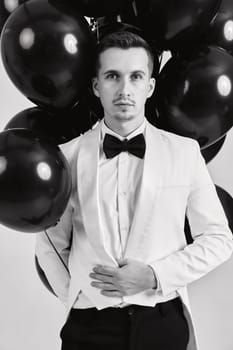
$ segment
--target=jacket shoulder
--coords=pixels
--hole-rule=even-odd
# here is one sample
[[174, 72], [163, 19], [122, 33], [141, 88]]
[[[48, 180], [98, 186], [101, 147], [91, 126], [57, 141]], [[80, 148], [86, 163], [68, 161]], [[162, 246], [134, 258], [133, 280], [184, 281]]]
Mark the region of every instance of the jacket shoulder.
[[193, 169], [193, 164], [195, 164], [198, 159], [202, 158], [202, 156], [199, 144], [196, 140], [189, 137], [183, 136], [152, 126], [152, 131], [155, 137], [159, 138], [162, 152], [163, 152], [163, 156], [167, 161], [167, 168], [170, 163], [171, 168], [176, 167], [179, 163], [181, 167], [189, 169]]
[[59, 145], [59, 147], [62, 152], [66, 158], [69, 163], [72, 163], [75, 158], [76, 158], [79, 151], [80, 146], [82, 142], [82, 139], [88, 137], [93, 131], [96, 126], [95, 124], [92, 129], [90, 129], [84, 133], [77, 137], [63, 144]]
[[194, 139], [189, 137], [183, 136], [170, 132], [166, 131], [162, 129], [158, 129], [160, 133], [162, 138], [165, 140], [179, 144], [185, 145], [183, 144], [190, 145], [195, 147], [200, 144]]
[[198, 142], [194, 139], [189, 137], [183, 136], [161, 129], [156, 128], [160, 135], [161, 139], [165, 146], [174, 150], [175, 151], [184, 153], [192, 151], [196, 153], [196, 152], [200, 151], [200, 147]]
[[71, 163], [78, 150], [78, 149], [80, 142], [82, 136], [79, 136], [61, 145], [59, 145], [59, 147], [66, 159], [67, 159], [68, 163]]

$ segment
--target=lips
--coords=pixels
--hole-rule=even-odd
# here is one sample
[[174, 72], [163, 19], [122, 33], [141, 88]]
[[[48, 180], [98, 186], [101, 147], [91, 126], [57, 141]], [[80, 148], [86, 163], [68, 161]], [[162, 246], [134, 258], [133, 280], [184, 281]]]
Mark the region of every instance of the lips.
[[134, 106], [134, 103], [127, 101], [118, 101], [114, 103], [114, 105], [121, 106]]
[[114, 105], [118, 106], [134, 106], [132, 104], [122, 103], [119, 103]]

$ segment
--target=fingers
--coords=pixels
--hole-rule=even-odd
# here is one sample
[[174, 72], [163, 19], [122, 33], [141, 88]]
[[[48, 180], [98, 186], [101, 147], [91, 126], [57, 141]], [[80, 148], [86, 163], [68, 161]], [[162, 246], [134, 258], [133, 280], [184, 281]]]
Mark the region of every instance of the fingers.
[[112, 283], [108, 283], [92, 281], [91, 284], [92, 286], [101, 290], [100, 293], [103, 295], [110, 297], [122, 297], [126, 294], [122, 291], [116, 290], [116, 288]]
[[110, 276], [114, 276], [117, 270], [117, 268], [110, 267], [108, 266], [103, 266], [99, 265], [95, 267], [94, 266], [93, 271], [96, 273]]
[[110, 283], [96, 282], [95, 281], [91, 282], [91, 284], [92, 286], [97, 288], [99, 289], [111, 291], [115, 290], [116, 288]]
[[89, 276], [94, 279], [100, 281], [108, 283], [112, 283], [113, 277], [111, 276], [100, 274], [94, 273], [90, 273]]
[[123, 297], [125, 294], [122, 292], [114, 290], [116, 291], [114, 291], [102, 290], [101, 293], [102, 294], [108, 297]]
[[115, 278], [117, 274], [117, 268], [114, 268], [106, 266], [101, 266], [99, 265], [95, 267], [94, 266], [93, 271], [88, 275], [95, 280], [91, 282], [92, 286], [99, 289], [101, 294], [110, 297], [121, 297], [126, 294], [122, 291], [118, 290], [118, 288], [114, 284]]

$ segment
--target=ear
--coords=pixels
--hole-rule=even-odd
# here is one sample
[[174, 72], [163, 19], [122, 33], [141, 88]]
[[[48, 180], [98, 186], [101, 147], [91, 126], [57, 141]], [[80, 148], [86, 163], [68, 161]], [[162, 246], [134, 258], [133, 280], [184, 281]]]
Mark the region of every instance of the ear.
[[96, 77], [95, 76], [92, 80], [92, 85], [93, 91], [95, 95], [95, 96], [100, 97], [98, 87], [98, 78]]
[[150, 78], [148, 90], [147, 98], [150, 98], [151, 97], [153, 93], [155, 88], [156, 82], [155, 78]]

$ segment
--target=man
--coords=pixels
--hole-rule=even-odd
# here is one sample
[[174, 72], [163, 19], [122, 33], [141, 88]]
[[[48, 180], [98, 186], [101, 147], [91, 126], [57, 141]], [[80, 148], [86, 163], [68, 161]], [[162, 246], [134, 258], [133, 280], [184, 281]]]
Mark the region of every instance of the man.
[[[100, 99], [104, 109], [104, 118], [94, 129], [64, 145], [62, 149], [71, 167], [73, 188], [70, 201], [59, 223], [47, 232], [64, 263], [59, 258], [44, 233], [38, 234], [36, 254], [56, 294], [67, 306], [68, 319], [61, 332], [62, 350], [87, 350], [91, 349], [132, 350], [150, 349], [165, 350], [195, 350], [197, 346], [187, 292], [187, 284], [201, 277], [230, 257], [233, 249], [232, 236], [225, 216], [196, 141], [157, 129], [146, 121], [144, 113], [146, 99], [152, 95], [156, 81], [152, 78], [153, 58], [149, 46], [139, 36], [125, 32], [118, 32], [105, 37], [99, 45], [96, 76], [93, 80], [93, 91]], [[184, 233], [185, 214], [188, 218], [194, 242], [187, 246]]]

